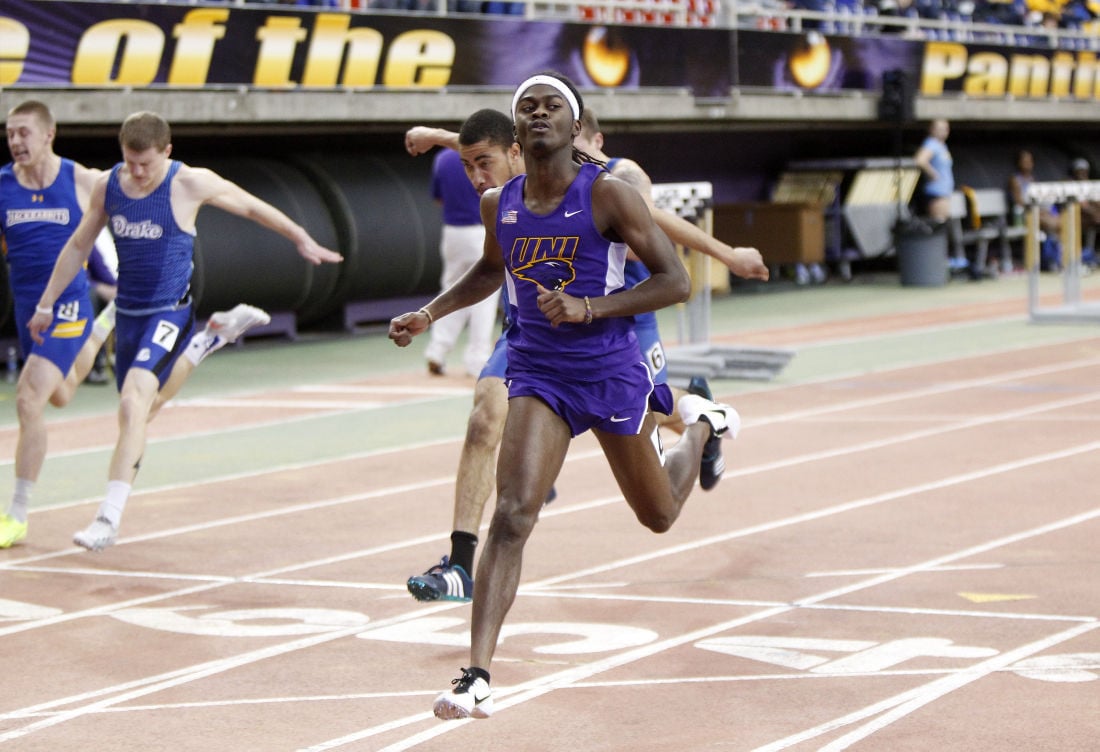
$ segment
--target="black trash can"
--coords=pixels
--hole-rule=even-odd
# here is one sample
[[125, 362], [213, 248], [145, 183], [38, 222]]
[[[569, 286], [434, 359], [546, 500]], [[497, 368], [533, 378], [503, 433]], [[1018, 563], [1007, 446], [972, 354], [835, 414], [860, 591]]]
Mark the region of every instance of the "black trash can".
[[895, 245], [898, 262], [900, 281], [903, 286], [944, 286], [951, 275], [948, 264], [948, 236], [946, 223], [933, 224], [921, 219], [912, 219], [895, 227]]

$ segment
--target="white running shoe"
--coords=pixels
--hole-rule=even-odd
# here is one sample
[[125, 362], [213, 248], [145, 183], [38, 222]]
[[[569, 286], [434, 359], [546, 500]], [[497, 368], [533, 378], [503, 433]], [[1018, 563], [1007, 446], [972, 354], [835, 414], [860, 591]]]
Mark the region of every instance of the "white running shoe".
[[227, 312], [215, 312], [210, 318], [206, 326], [208, 332], [222, 339], [227, 343], [233, 343], [250, 328], [270, 323], [270, 315], [262, 309], [242, 303]]
[[693, 425], [701, 419], [707, 421], [712, 429], [712, 435], [731, 439], [736, 437], [740, 429], [741, 420], [739, 414], [732, 406], [722, 403], [718, 403], [695, 394], [686, 394], [680, 398], [677, 404], [679, 414], [685, 425]]
[[436, 717], [445, 720], [463, 719], [469, 717], [484, 719], [492, 714], [492, 698], [489, 683], [470, 669], [462, 668], [462, 676], [452, 681], [453, 688], [439, 695], [433, 703], [433, 710]]
[[117, 537], [117, 528], [108, 520], [100, 515], [88, 527], [74, 535], [73, 540], [75, 544], [91, 551], [100, 551], [114, 544]]

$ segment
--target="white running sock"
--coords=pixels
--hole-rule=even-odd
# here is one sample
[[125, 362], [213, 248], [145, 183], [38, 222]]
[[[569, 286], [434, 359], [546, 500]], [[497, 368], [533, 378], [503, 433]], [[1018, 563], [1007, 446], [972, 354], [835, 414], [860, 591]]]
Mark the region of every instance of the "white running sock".
[[132, 489], [132, 485], [121, 481], [109, 481], [107, 485], [106, 499], [100, 504], [98, 515], [108, 520], [118, 530], [125, 506]]
[[227, 342], [222, 337], [212, 334], [208, 330], [204, 330], [194, 335], [185, 350], [184, 355], [193, 365], [197, 366], [210, 354], [224, 346]]
[[92, 334], [101, 341], [105, 341], [113, 330], [115, 326], [115, 314], [116, 310], [113, 300], [99, 314], [94, 321]]
[[15, 479], [11, 505], [7, 515], [20, 522], [26, 522], [28, 514], [28, 506], [32, 491], [35, 484], [34, 481], [18, 478]]

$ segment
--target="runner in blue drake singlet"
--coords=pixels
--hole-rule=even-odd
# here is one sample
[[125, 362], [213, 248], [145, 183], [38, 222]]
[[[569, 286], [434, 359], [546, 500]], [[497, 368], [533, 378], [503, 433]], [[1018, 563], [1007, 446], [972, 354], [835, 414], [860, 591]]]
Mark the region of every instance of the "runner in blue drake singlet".
[[194, 167], [172, 160], [171, 127], [160, 115], [142, 111], [128, 116], [118, 132], [123, 161], [94, 183], [84, 216], [61, 250], [28, 328], [36, 342], [52, 324], [54, 302], [88, 259], [95, 239], [104, 227], [110, 228], [118, 256], [116, 381], [120, 392], [119, 433], [110, 461], [106, 493], [91, 524], [73, 536], [74, 544], [95, 552], [114, 544], [146, 443], [145, 426], [208, 354], [240, 337], [247, 329], [271, 321], [267, 312], [243, 303], [226, 312], [214, 312], [204, 329], [192, 336], [193, 312], [190, 291], [195, 220], [201, 207], [210, 205], [260, 224], [290, 240], [301, 257], [311, 264], [342, 261], [341, 255], [319, 245], [307, 231], [283, 212], [208, 169]]
[[[656, 312], [650, 311], [633, 316], [636, 336], [644, 359], [651, 372], [655, 384], [666, 384], [668, 370], [660, 337]], [[641, 261], [628, 257], [625, 262], [624, 273], [626, 287], [631, 288], [649, 278], [649, 271]], [[616, 167], [621, 161], [621, 157], [607, 159], [606, 170], [614, 176]], [[671, 395], [669, 395], [669, 402], [653, 407], [668, 415], [672, 409]]]
[[132, 366], [146, 369], [154, 373], [162, 387], [170, 374], [173, 364], [189, 341], [194, 323], [190, 286], [193, 267], [194, 233], [183, 231], [176, 223], [171, 204], [171, 187], [182, 163], [172, 160], [169, 164], [165, 178], [149, 195], [134, 199], [126, 195], [119, 182], [120, 164], [113, 168], [107, 184], [104, 205], [108, 219], [107, 225], [114, 239], [119, 260], [116, 331], [116, 373], [120, 390], [124, 376]]

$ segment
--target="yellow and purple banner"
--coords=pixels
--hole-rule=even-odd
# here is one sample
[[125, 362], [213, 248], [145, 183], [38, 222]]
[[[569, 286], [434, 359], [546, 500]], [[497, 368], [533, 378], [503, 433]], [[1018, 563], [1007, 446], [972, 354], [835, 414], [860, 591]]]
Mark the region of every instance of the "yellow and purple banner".
[[406, 14], [364, 14], [322, 11], [279, 5], [253, 7], [5, 0], [0, 10], [0, 87], [34, 86], [95, 87], [237, 87], [329, 89], [418, 88], [513, 86], [533, 72], [550, 69], [566, 74], [582, 87], [684, 87], [701, 97], [726, 95], [731, 85], [731, 32], [711, 29], [532, 21], [511, 17], [446, 17]]

